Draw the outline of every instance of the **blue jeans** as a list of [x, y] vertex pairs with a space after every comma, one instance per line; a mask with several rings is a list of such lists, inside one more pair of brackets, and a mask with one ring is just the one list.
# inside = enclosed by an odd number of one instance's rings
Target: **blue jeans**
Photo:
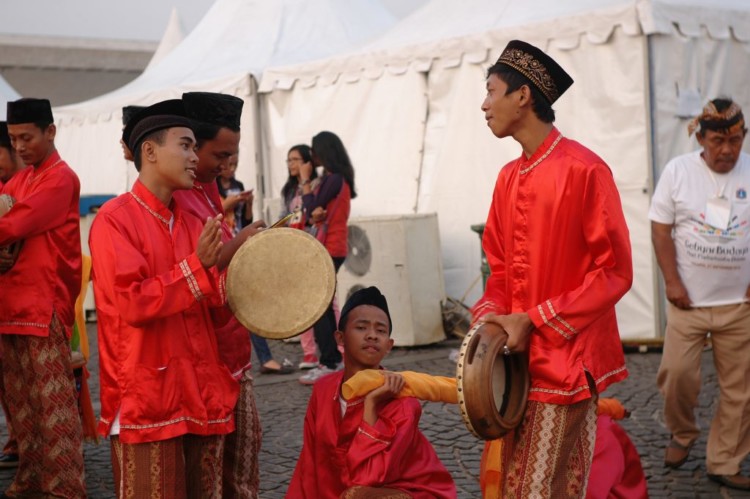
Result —
[[252, 346], [261, 365], [262, 365], [273, 359], [273, 356], [266, 340], [266, 339], [253, 333], [250, 333]]

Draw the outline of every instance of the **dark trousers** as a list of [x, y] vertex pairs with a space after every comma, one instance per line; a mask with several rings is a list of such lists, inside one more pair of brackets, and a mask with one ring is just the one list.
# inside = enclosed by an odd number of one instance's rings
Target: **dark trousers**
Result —
[[[321, 318], [313, 325], [315, 340], [320, 351], [320, 364], [332, 369], [336, 369], [336, 367], [342, 360], [342, 356], [338, 349], [334, 334], [337, 328], [335, 316], [332, 302]], [[346, 258], [344, 257], [332, 257], [336, 274]]]

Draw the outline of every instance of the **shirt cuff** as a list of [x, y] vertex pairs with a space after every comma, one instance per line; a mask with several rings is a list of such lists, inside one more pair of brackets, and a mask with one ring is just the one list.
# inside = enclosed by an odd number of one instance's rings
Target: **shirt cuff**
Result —
[[568, 340], [572, 340], [577, 335], [578, 331], [556, 313], [553, 305], [550, 299], [528, 310], [527, 313], [537, 329], [544, 332], [551, 332], [558, 336]]
[[181, 270], [196, 301], [200, 301], [211, 295], [215, 292], [212, 279], [201, 263], [196, 253], [193, 253], [179, 263]]

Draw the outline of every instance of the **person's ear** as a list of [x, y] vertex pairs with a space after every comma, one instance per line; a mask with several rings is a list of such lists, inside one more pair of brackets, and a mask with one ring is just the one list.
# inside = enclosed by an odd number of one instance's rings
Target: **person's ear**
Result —
[[334, 333], [334, 335], [337, 345], [342, 346], [344, 345], [344, 332], [337, 330]]
[[157, 156], [156, 148], [154, 142], [150, 140], [145, 140], [141, 146], [141, 157], [148, 160], [150, 162], [156, 162]]
[[46, 129], [44, 133], [46, 139], [51, 142], [55, 140], [56, 134], [56, 125], [52, 122]]

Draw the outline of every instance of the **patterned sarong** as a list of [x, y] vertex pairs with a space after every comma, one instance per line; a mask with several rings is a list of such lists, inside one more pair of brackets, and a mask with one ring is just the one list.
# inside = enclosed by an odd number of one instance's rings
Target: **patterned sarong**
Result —
[[84, 473], [81, 423], [78, 412], [77, 399], [70, 359], [70, 348], [64, 330], [57, 317], [53, 316], [47, 337], [20, 335], [2, 335], [3, 360], [2, 365], [3, 383], [13, 431], [18, 443], [20, 457], [18, 469], [14, 481], [5, 493], [10, 496], [47, 497], [85, 497]]
[[516, 432], [509, 434], [503, 441], [504, 492], [503, 497], [510, 499], [581, 498], [585, 496], [595, 443], [597, 419], [597, 401], [596, 397], [571, 405], [555, 405], [532, 401], [528, 403], [523, 422]]
[[240, 394], [235, 410], [235, 432], [226, 436], [224, 456], [223, 475], [224, 499], [257, 499], [259, 492], [259, 458], [262, 436], [260, 421], [254, 397], [253, 380], [251, 372], [247, 369], [240, 382]]
[[122, 444], [117, 436], [111, 436], [111, 454], [116, 496], [125, 499], [176, 499], [195, 498], [222, 499], [221, 468], [224, 436], [208, 436], [184, 435], [173, 439], [139, 444]]

